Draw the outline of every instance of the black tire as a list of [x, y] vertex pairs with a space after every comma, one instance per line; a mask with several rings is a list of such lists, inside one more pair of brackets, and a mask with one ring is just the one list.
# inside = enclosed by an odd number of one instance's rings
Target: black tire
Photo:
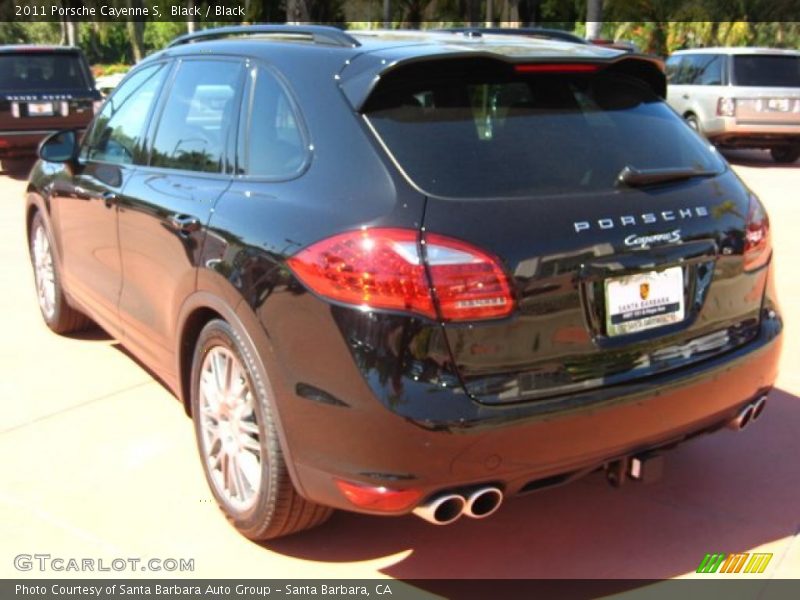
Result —
[[[53, 246], [52, 237], [41, 215], [37, 212], [32, 221], [29, 236], [29, 249], [34, 275], [36, 290], [40, 311], [45, 322], [50, 329], [56, 333], [63, 334], [81, 331], [93, 326], [93, 322], [82, 313], [70, 306], [64, 294], [58, 269], [52, 250]], [[52, 305], [42, 300], [44, 285], [37, 273], [36, 253], [35, 246], [39, 229], [47, 242], [47, 251], [51, 267], [53, 291], [52, 296]]]
[[[264, 370], [256, 353], [234, 327], [222, 320], [213, 320], [208, 323], [201, 332], [195, 348], [191, 377], [191, 406], [199, 454], [208, 484], [220, 508], [234, 527], [247, 538], [258, 541], [281, 537], [317, 526], [325, 522], [333, 512], [331, 508], [322, 506], [306, 500], [299, 495], [292, 484], [281, 449], [274, 416], [272, 388], [262, 375]], [[247, 383], [252, 394], [252, 418], [256, 420], [260, 450], [260, 480], [250, 499], [251, 506], [237, 507], [234, 499], [226, 496], [226, 491], [220, 489], [219, 472], [213, 474], [206, 455], [205, 438], [209, 430], [202, 417], [200, 387], [206, 358], [212, 350], [234, 357], [238, 360]], [[211, 448], [221, 448], [223, 442], [219, 441]], [[223, 422], [215, 417], [216, 424]]]
[[695, 114], [690, 113], [685, 116], [685, 120], [688, 125], [694, 130], [699, 133], [702, 134], [700, 127], [699, 122]]
[[770, 154], [775, 162], [785, 164], [795, 163], [800, 157], [800, 146], [778, 146], [770, 149]]

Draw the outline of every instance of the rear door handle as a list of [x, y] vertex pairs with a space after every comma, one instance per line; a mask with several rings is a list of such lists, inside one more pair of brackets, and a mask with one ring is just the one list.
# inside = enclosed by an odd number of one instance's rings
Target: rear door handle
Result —
[[199, 230], [201, 227], [200, 221], [194, 216], [182, 214], [176, 214], [168, 217], [167, 222], [170, 228], [182, 234], [189, 234]]
[[682, 98], [688, 100], [690, 98], [689, 94], [683, 94]]

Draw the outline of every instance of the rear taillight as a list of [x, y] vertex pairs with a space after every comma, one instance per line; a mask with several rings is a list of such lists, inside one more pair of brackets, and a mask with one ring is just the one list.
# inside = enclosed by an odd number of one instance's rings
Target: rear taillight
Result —
[[514, 66], [514, 70], [518, 73], [586, 73], [595, 72], [599, 69], [598, 65], [583, 63], [540, 63], [536, 64], [519, 64]]
[[731, 117], [735, 116], [736, 112], [736, 101], [734, 98], [724, 97], [719, 97], [717, 105], [717, 115]]
[[771, 254], [771, 248], [769, 218], [763, 206], [756, 196], [751, 195], [745, 231], [744, 264], [744, 270], [750, 271], [760, 268], [768, 262]]
[[[513, 299], [508, 281], [502, 269], [494, 258], [466, 243], [439, 235], [425, 234], [422, 240], [414, 229], [368, 229], [340, 234], [313, 244], [287, 261], [295, 274], [310, 290], [327, 299], [368, 309], [385, 309], [416, 313], [432, 319], [439, 318], [449, 321], [476, 320], [508, 316], [513, 308]], [[422, 247], [427, 261], [427, 270], [420, 253]], [[434, 296], [440, 306], [437, 314]]]
[[381, 486], [369, 486], [336, 479], [336, 485], [345, 497], [355, 506], [374, 510], [393, 511], [398, 511], [407, 509], [414, 505], [421, 498], [421, 491], [414, 489], [395, 490]]

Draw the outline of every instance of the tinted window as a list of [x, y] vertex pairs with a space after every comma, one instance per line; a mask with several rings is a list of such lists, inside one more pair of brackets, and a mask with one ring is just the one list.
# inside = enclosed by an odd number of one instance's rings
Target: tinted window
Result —
[[144, 140], [148, 116], [159, 91], [163, 84], [167, 69], [164, 65], [155, 65], [140, 70], [132, 74], [105, 103], [101, 112], [96, 119], [91, 132], [87, 138], [82, 155], [87, 159], [120, 164], [128, 164], [139, 162], [144, 148]]
[[151, 154], [150, 165], [155, 166], [205, 172], [221, 172], [227, 148], [230, 143], [235, 124], [234, 116], [238, 114], [237, 93], [240, 86], [241, 64], [225, 61], [186, 61], [181, 64], [164, 106], [159, 122]]
[[696, 77], [694, 83], [700, 85], [722, 85], [722, 70], [723, 58], [719, 55], [697, 55], [698, 63]]
[[776, 87], [800, 87], [800, 56], [750, 55], [737, 55], [733, 57], [734, 78], [735, 84], [741, 86]]
[[704, 61], [702, 56], [692, 55], [684, 55], [683, 58], [680, 69], [680, 78], [682, 84], [696, 84], [702, 69], [702, 65]]
[[627, 165], [638, 169], [685, 168], [722, 171], [725, 165], [652, 91], [635, 80], [615, 75], [480, 75], [479, 69], [465, 69], [460, 77], [453, 78], [454, 66], [436, 70], [407, 69], [404, 81], [386, 77], [366, 107], [367, 117], [398, 162], [419, 187], [431, 194], [459, 197], [524, 196], [545, 194], [576, 193], [614, 189], [619, 172]]
[[681, 84], [680, 68], [682, 64], [683, 58], [682, 56], [673, 56], [666, 61], [665, 68], [668, 83], [677, 84]]
[[268, 70], [261, 68], [258, 72], [252, 95], [250, 121], [242, 138], [246, 141], [241, 162], [246, 174], [270, 178], [286, 177], [296, 173], [304, 165], [306, 155], [302, 136], [293, 107], [284, 89], [278, 81]]
[[80, 55], [72, 53], [31, 53], [0, 55], [0, 89], [12, 91], [48, 91], [78, 89], [88, 89], [90, 85], [82, 66]]

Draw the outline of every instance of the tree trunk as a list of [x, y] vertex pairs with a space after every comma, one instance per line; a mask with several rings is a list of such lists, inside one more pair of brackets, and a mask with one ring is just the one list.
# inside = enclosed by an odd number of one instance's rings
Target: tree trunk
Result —
[[[193, 18], [190, 16], [186, 23], [187, 29], [187, 33], [194, 33], [196, 30], [196, 23]], [[190, 15], [192, 14], [192, 10], [195, 4], [194, 0], [187, 0], [187, 6]]]
[[391, 0], [383, 0], [383, 27], [387, 29], [391, 27]]
[[586, 34], [587, 39], [599, 39], [601, 36], [603, 0], [587, 0]]
[[310, 21], [309, 8], [306, 0], [287, 0], [286, 15], [287, 23], [302, 24]]
[[[144, 22], [140, 21], [135, 21], [129, 20], [126, 25], [131, 44], [132, 54], [132, 58], [136, 64], [144, 58], [144, 42], [143, 38], [144, 28]], [[142, 5], [142, 0], [129, 0], [129, 6], [132, 8], [140, 8]]]

